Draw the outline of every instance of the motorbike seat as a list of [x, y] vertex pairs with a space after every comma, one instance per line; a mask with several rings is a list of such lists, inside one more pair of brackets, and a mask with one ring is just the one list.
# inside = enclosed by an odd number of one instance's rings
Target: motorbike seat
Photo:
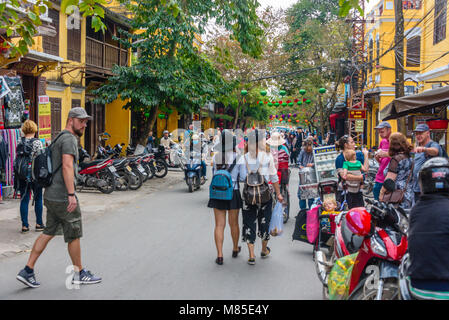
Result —
[[96, 160], [85, 162], [83, 162], [79, 163], [79, 166], [80, 170], [83, 170], [89, 167], [94, 166], [101, 163], [105, 161], [104, 159], [100, 160]]
[[113, 165], [116, 166], [120, 166], [125, 164], [127, 160], [128, 159], [116, 159], [113, 161]]
[[357, 252], [363, 243], [364, 237], [359, 236], [354, 234], [349, 228], [346, 221], [345, 217], [344, 216], [341, 222], [341, 226], [342, 236], [346, 247], [351, 254]]

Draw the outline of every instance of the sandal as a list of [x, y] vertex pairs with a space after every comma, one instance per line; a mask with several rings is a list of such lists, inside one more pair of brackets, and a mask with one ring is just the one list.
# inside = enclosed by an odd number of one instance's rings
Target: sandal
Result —
[[255, 265], [256, 263], [255, 258], [249, 258], [248, 260], [248, 264], [251, 265]]
[[233, 251], [232, 253], [232, 257], [235, 258], [237, 257], [241, 250], [241, 246], [239, 246], [237, 251]]
[[215, 262], [219, 265], [223, 265], [223, 257], [217, 257], [216, 261]]
[[36, 225], [35, 231], [37, 232], [42, 231], [46, 228], [45, 227], [44, 225]]
[[268, 246], [266, 249], [267, 253], [263, 252], [261, 252], [261, 257], [263, 258], [267, 258], [271, 252], [271, 250]]
[[30, 231], [31, 230], [27, 227], [23, 226], [21, 231], [22, 233], [26, 233]]

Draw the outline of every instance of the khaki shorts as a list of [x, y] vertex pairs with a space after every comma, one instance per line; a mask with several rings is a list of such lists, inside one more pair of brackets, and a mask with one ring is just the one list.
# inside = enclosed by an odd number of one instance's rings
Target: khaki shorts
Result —
[[68, 202], [55, 202], [57, 201], [44, 200], [44, 204], [47, 209], [47, 219], [45, 228], [43, 234], [50, 235], [48, 236], [64, 235], [64, 240], [67, 244], [71, 242], [82, 237], [82, 228], [81, 213], [80, 206], [78, 200], [77, 201], [78, 205], [74, 211], [70, 213], [67, 210]]

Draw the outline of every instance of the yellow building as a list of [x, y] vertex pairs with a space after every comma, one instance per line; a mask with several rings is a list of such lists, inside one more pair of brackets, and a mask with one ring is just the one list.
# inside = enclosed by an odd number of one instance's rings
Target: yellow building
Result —
[[[403, 2], [404, 28], [404, 55], [397, 58], [404, 69], [404, 79], [405, 95], [420, 93], [427, 90], [449, 84], [449, 58], [447, 54], [449, 46], [449, 40], [446, 35], [448, 22], [447, 8], [448, 0], [411, 0]], [[373, 62], [367, 69], [367, 84], [365, 92], [365, 96], [369, 102], [367, 119], [368, 131], [368, 146], [377, 146], [380, 138], [376, 135], [374, 127], [381, 121], [379, 111], [395, 98], [395, 50], [388, 50], [394, 45], [395, 23], [394, 0], [383, 0], [378, 2], [366, 16], [367, 23], [365, 36], [366, 44], [367, 60]], [[408, 115], [406, 119], [406, 129], [408, 138], [412, 138], [412, 132], [419, 115]], [[393, 130], [397, 131], [397, 120], [390, 120]]]
[[[77, 12], [68, 15], [61, 11], [60, 3], [56, 0], [50, 9], [41, 16], [44, 25], [38, 29], [38, 33], [34, 39], [34, 44], [26, 55], [3, 69], [0, 75], [20, 76], [25, 94], [25, 98], [29, 103], [30, 118], [42, 126], [39, 122], [39, 115], [43, 108], [40, 104], [48, 98], [51, 105], [51, 138], [64, 128], [68, 113], [71, 108], [78, 106], [84, 107], [93, 118], [80, 141], [91, 155], [98, 144], [98, 135], [106, 130], [112, 137], [108, 143], [114, 144], [123, 142], [127, 144], [130, 138], [130, 126], [131, 116], [130, 111], [121, 109], [125, 102], [118, 100], [106, 106], [92, 103], [94, 96], [90, 92], [106, 81], [107, 77], [112, 75], [111, 69], [115, 65], [130, 65], [130, 51], [121, 47], [118, 41], [113, 40], [113, 35], [118, 36], [118, 28], [129, 29], [129, 25], [125, 16], [105, 7], [105, 22], [107, 29], [105, 33], [95, 32], [91, 27], [90, 18], [82, 18]], [[115, 2], [110, 2], [109, 7], [118, 7]]]

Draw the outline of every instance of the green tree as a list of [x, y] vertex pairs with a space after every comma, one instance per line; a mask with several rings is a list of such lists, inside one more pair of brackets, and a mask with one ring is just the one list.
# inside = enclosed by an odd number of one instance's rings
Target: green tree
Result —
[[[320, 122], [310, 121], [313, 125], [318, 124], [322, 132], [328, 124], [330, 109], [323, 107], [327, 105], [334, 105], [337, 101], [337, 94], [342, 81], [343, 74], [341, 60], [349, 58], [351, 45], [350, 40], [350, 27], [339, 15], [339, 0], [323, 0], [317, 1], [303, 0], [290, 7], [287, 11], [288, 30], [284, 48], [290, 54], [288, 66], [292, 69], [305, 71], [291, 77], [287, 77], [281, 80], [288, 93], [292, 95], [297, 94], [299, 88], [306, 89], [312, 102], [308, 107], [310, 113]], [[322, 87], [327, 88], [327, 93], [321, 96], [323, 104], [319, 104], [319, 95], [318, 90]]]
[[[227, 95], [233, 87], [233, 83], [225, 81], [219, 71], [199, 48], [198, 37], [205, 34], [207, 24], [214, 18], [215, 23], [230, 31], [233, 37], [239, 44], [243, 52], [255, 57], [261, 54], [260, 38], [262, 34], [261, 23], [256, 14], [257, 1], [245, 0], [235, 2], [202, 0], [190, 1], [139, 0], [127, 3], [128, 9], [133, 13], [132, 28], [138, 32], [132, 33], [121, 30], [120, 32], [132, 41], [119, 40], [125, 45], [132, 48], [139, 56], [136, 63], [130, 67], [116, 66], [112, 69], [116, 75], [110, 78], [106, 84], [95, 91], [98, 102], [108, 103], [118, 98], [128, 101], [125, 107], [137, 111], [145, 111], [149, 116], [140, 132], [147, 132], [152, 129], [160, 108], [175, 108], [184, 113], [198, 112], [205, 103], [216, 101], [217, 97]], [[140, 144], [145, 137], [141, 135]]]

